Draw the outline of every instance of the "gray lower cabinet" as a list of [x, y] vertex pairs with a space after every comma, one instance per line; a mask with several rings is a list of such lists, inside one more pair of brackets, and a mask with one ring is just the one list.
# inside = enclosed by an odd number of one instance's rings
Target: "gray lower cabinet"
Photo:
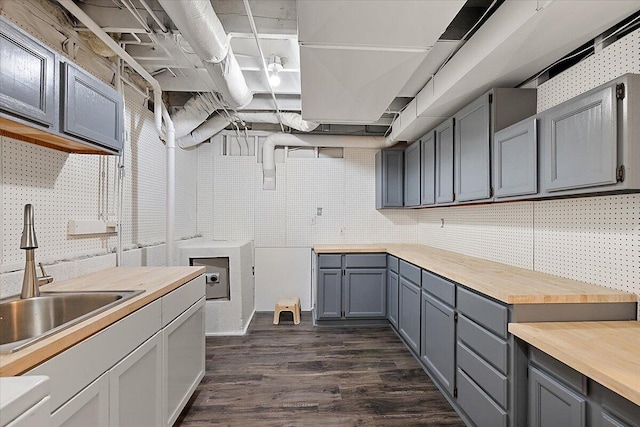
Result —
[[420, 354], [420, 349], [421, 297], [421, 291], [419, 287], [402, 276], [400, 277], [399, 298], [398, 329], [400, 334], [405, 340], [407, 344], [416, 354]]
[[64, 133], [83, 140], [102, 146], [117, 153], [122, 149], [124, 132], [123, 109], [123, 98], [117, 91], [99, 80], [69, 63], [61, 63], [63, 88], [61, 103], [62, 113], [60, 130]]
[[529, 427], [584, 427], [586, 423], [586, 399], [572, 390], [550, 375], [531, 365], [529, 371]]
[[423, 289], [422, 294], [422, 333], [420, 357], [431, 373], [436, 376], [441, 385], [452, 395], [454, 394], [455, 380], [455, 313], [454, 309], [431, 295]]
[[391, 149], [383, 149], [376, 154], [375, 163], [376, 204], [376, 209], [400, 207], [404, 207], [404, 151]]
[[392, 326], [397, 330], [398, 328], [398, 319], [399, 297], [399, 280], [398, 273], [390, 270], [387, 271], [387, 307], [388, 319]]
[[0, 18], [0, 73], [0, 114], [9, 118], [23, 120], [27, 123], [48, 130], [57, 130], [57, 89], [56, 54], [3, 18]]
[[435, 133], [432, 131], [421, 138], [420, 143], [421, 146], [420, 151], [421, 162], [420, 169], [420, 204], [423, 206], [427, 206], [434, 205], [436, 201], [435, 196], [436, 171], [435, 154]]
[[[342, 255], [330, 254], [318, 254], [318, 273], [315, 320], [365, 319], [387, 319], [387, 279], [386, 254], [346, 254]], [[335, 266], [340, 264], [340, 268], [322, 268], [326, 266]]]
[[493, 182], [494, 194], [497, 199], [537, 194], [538, 190], [538, 149], [537, 118], [528, 118], [494, 134], [492, 150], [493, 158]]
[[454, 195], [454, 121], [452, 118], [447, 120], [436, 128], [434, 132], [435, 136], [435, 198], [436, 204], [444, 204], [453, 202], [455, 198]]
[[409, 207], [419, 206], [421, 203], [421, 146], [420, 141], [416, 141], [404, 150], [404, 206]]

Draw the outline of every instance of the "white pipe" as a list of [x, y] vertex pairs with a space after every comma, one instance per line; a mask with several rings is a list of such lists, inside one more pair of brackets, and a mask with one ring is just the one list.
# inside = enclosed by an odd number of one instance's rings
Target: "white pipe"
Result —
[[201, 143], [215, 135], [224, 129], [224, 128], [230, 124], [227, 118], [217, 114], [187, 135], [180, 137], [177, 141], [178, 146], [183, 149], [195, 146]]
[[253, 95], [247, 85], [239, 65], [230, 48], [228, 37], [209, 0], [178, 1], [174, 0], [159, 0], [159, 2], [195, 53], [203, 62], [205, 68], [211, 77], [226, 103], [233, 109], [241, 108], [251, 102]]
[[299, 147], [303, 146], [318, 147], [359, 148], [379, 149], [386, 146], [385, 138], [380, 136], [327, 135], [291, 134], [277, 133], [269, 136], [264, 140], [262, 157], [263, 167], [263, 188], [266, 190], [275, 190], [275, 160], [274, 155], [276, 146], [294, 146]]
[[167, 128], [166, 155], [166, 169], [167, 171], [166, 186], [166, 265], [171, 266], [174, 264], [174, 241], [175, 195], [175, 129], [166, 107], [163, 106], [162, 111]]
[[176, 138], [181, 138], [187, 135], [207, 120], [207, 119], [213, 112], [222, 107], [221, 104], [213, 93], [204, 93], [193, 97], [186, 102], [183, 108], [174, 113], [172, 117], [175, 125], [175, 130]]
[[276, 124], [280, 123], [291, 128], [304, 132], [311, 132], [319, 126], [318, 122], [304, 120], [299, 113], [287, 112], [279, 112], [280, 118], [279, 121], [277, 113], [268, 112], [250, 113], [240, 112], [236, 114], [238, 118], [246, 122], [272, 123]]

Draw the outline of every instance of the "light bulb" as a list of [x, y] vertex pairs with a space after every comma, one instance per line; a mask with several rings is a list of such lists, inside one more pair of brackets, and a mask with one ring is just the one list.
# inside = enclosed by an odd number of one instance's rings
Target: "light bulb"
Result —
[[280, 85], [281, 81], [279, 74], [277, 69], [273, 69], [269, 74], [269, 81], [272, 87], [276, 87]]

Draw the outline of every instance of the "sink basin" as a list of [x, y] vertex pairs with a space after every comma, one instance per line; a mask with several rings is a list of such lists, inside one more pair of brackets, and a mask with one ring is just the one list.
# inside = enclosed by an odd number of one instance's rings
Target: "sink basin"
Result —
[[27, 299], [18, 299], [14, 298], [0, 301], [0, 353], [14, 352], [55, 333], [60, 331], [123, 302], [144, 291], [97, 291], [95, 292], [42, 292], [41, 296]]

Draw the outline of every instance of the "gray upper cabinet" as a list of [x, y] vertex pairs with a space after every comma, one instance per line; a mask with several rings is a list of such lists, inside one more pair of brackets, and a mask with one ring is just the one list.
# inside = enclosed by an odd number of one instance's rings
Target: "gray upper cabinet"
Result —
[[524, 120], [495, 133], [493, 141], [493, 185], [496, 198], [502, 198], [536, 194], [538, 190], [538, 165], [537, 118], [528, 118]]
[[13, 119], [17, 118], [23, 120], [30, 125], [35, 125], [42, 128], [56, 130], [57, 126], [56, 120], [57, 116], [56, 104], [57, 94], [56, 63], [56, 55], [51, 51], [4, 19], [0, 19], [0, 85], [0, 110], [3, 116]]
[[122, 148], [123, 142], [123, 100], [121, 95], [114, 89], [69, 63], [62, 63], [62, 76], [63, 88], [61, 104], [63, 114], [61, 118], [61, 131], [74, 137], [99, 145], [115, 152], [119, 152]]
[[435, 180], [435, 199], [437, 204], [444, 204], [454, 202], [454, 120], [450, 118], [435, 129], [435, 171], [436, 175]]
[[401, 150], [381, 150], [376, 155], [376, 172], [375, 176], [376, 182], [376, 209], [399, 207], [404, 207], [404, 152]]
[[420, 141], [420, 155], [421, 159], [420, 178], [420, 204], [423, 206], [435, 205], [435, 199], [435, 132], [432, 131], [425, 135]]
[[421, 202], [421, 146], [420, 141], [416, 141], [405, 149], [404, 154], [404, 206], [411, 207], [419, 206]]
[[489, 156], [490, 150], [490, 95], [485, 95], [467, 106], [454, 116], [455, 126], [454, 139], [455, 167], [455, 192], [457, 201], [466, 201], [490, 198], [490, 160]]
[[616, 84], [589, 92], [543, 112], [542, 117], [544, 129], [542, 136], [544, 155], [544, 189], [550, 192], [586, 187], [598, 186], [616, 183], [617, 151], [617, 117]]

